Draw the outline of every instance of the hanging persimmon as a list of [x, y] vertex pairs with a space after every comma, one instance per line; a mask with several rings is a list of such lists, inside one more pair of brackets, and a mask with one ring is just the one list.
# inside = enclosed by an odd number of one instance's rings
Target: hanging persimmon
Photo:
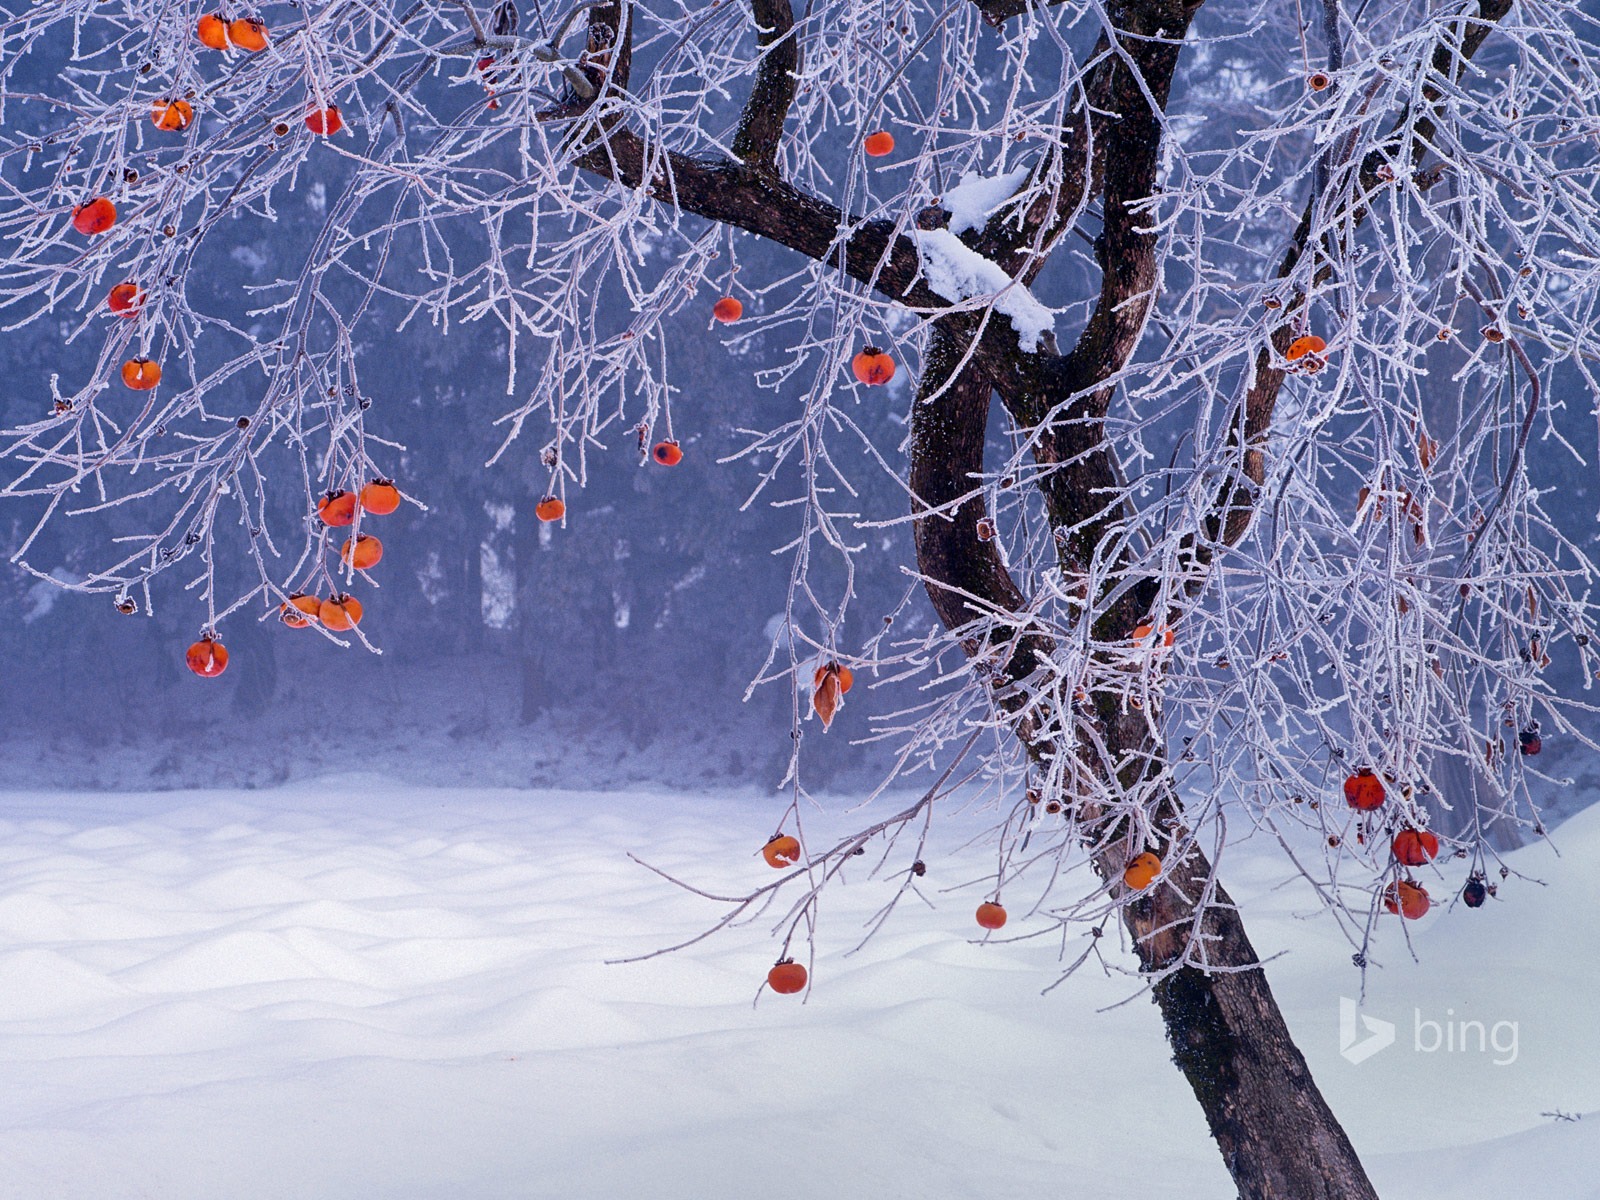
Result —
[[1408, 880], [1397, 880], [1387, 885], [1384, 892], [1384, 906], [1387, 911], [1411, 920], [1417, 919], [1426, 914], [1431, 906], [1431, 901], [1425, 888]]
[[373, 515], [389, 515], [397, 510], [401, 502], [401, 495], [392, 480], [377, 478], [364, 485], [359, 494], [359, 504], [362, 510]]
[[266, 49], [268, 44], [268, 36], [266, 24], [257, 18], [249, 17], [235, 19], [229, 23], [227, 32], [229, 41], [235, 46], [252, 53], [260, 52]]
[[[1156, 631], [1154, 625], [1148, 622], [1144, 622], [1135, 627], [1132, 636], [1136, 645], [1142, 648], [1146, 646]], [[1170, 628], [1164, 628], [1161, 632], [1162, 643], [1163, 647], [1170, 647], [1174, 644], [1175, 636], [1174, 631]]]
[[865, 136], [862, 143], [865, 154], [871, 157], [881, 157], [889, 155], [893, 151], [895, 143], [892, 133], [880, 129]]
[[141, 357], [136, 357], [125, 362], [121, 369], [121, 377], [124, 385], [133, 390], [148, 390], [157, 386], [161, 378], [161, 367], [157, 362]]
[[308, 129], [314, 134], [322, 136], [331, 136], [338, 133], [343, 127], [342, 113], [337, 105], [331, 105], [322, 109], [315, 109], [306, 116], [305, 123]]
[[114, 226], [117, 218], [117, 210], [115, 205], [108, 197], [97, 197], [82, 205], [75, 206], [72, 213], [72, 223], [75, 230], [82, 235], [91, 236], [105, 232]]
[[996, 930], [1004, 926], [1007, 920], [1007, 915], [1005, 910], [998, 900], [982, 902], [976, 909], [975, 918], [980, 927], [990, 930]]
[[564, 516], [565, 510], [564, 502], [558, 497], [553, 495], [547, 495], [535, 505], [535, 516], [542, 522], [548, 523], [558, 521]]
[[1370, 811], [1381, 807], [1387, 796], [1382, 782], [1369, 767], [1362, 767], [1344, 781], [1343, 789], [1346, 800], [1350, 807], [1365, 811]]
[[374, 566], [381, 560], [383, 553], [382, 543], [377, 537], [363, 533], [352, 541], [347, 539], [340, 552], [341, 560], [358, 570], [366, 570]]
[[107, 305], [110, 310], [126, 318], [136, 317], [144, 299], [144, 293], [136, 283], [125, 282], [112, 286], [107, 297]]
[[1474, 875], [1465, 886], [1462, 893], [1462, 900], [1468, 907], [1477, 908], [1484, 904], [1487, 897], [1487, 888], [1480, 876]]
[[835, 662], [830, 662], [814, 671], [813, 682], [813, 688], [821, 687], [830, 674], [837, 679], [841, 695], [848, 692], [853, 685], [853, 671], [848, 667], [842, 666]]
[[1132, 890], [1143, 890], [1149, 886], [1161, 872], [1162, 860], [1155, 854], [1146, 850], [1135, 856], [1127, 865], [1123, 873], [1123, 883]]
[[204, 45], [215, 50], [226, 50], [228, 43], [228, 23], [217, 13], [201, 15], [197, 23], [196, 32], [197, 39]]
[[280, 617], [284, 624], [292, 628], [305, 628], [320, 621], [321, 601], [316, 597], [294, 592], [280, 607]]
[[1538, 721], [1534, 721], [1519, 732], [1519, 751], [1524, 756], [1536, 756], [1542, 752], [1542, 741], [1540, 725]]
[[151, 120], [160, 129], [166, 131], [181, 131], [187, 129], [194, 119], [194, 110], [190, 103], [182, 99], [169, 99], [155, 102], [152, 107]]
[[331, 527], [342, 527], [351, 525], [354, 520], [358, 501], [356, 495], [346, 490], [337, 489], [328, 491], [318, 503], [318, 514], [323, 523]]
[[842, 699], [845, 689], [840, 671], [823, 668], [814, 679], [812, 694], [812, 707], [822, 721], [825, 731], [830, 725], [842, 703]]
[[852, 361], [852, 371], [858, 381], [865, 385], [872, 386], [885, 384], [892, 379], [896, 371], [896, 364], [891, 356], [874, 346], [868, 345], [855, 355]]
[[767, 978], [768, 986], [777, 994], [794, 994], [804, 990], [807, 980], [807, 972], [805, 967], [785, 957], [769, 970]]
[[1293, 340], [1288, 347], [1285, 357], [1290, 361], [1296, 361], [1309, 355], [1320, 355], [1326, 348], [1326, 342], [1318, 335], [1303, 335]]
[[1437, 857], [1439, 850], [1439, 840], [1435, 834], [1425, 830], [1405, 829], [1396, 834], [1391, 843], [1391, 848], [1394, 858], [1405, 866], [1416, 867], [1424, 865]]
[[725, 296], [716, 301], [713, 307], [712, 314], [715, 320], [722, 323], [732, 323], [737, 321], [742, 317], [743, 306], [740, 300], [732, 296]]
[[189, 646], [186, 652], [186, 664], [192, 672], [204, 678], [213, 678], [221, 674], [226, 668], [229, 656], [226, 648], [211, 635], [208, 634]]
[[679, 442], [669, 439], [657, 443], [652, 450], [652, 457], [658, 464], [666, 466], [674, 466], [682, 462], [683, 454]]
[[1332, 79], [1324, 72], [1316, 70], [1307, 77], [1307, 85], [1311, 90], [1319, 92], [1329, 88]]
[[800, 844], [796, 838], [790, 835], [776, 834], [762, 848], [762, 855], [767, 864], [776, 869], [782, 869], [793, 865], [798, 861], [801, 851]]
[[318, 614], [323, 625], [330, 629], [340, 631], [348, 630], [360, 623], [363, 613], [363, 607], [357, 599], [346, 593], [337, 593], [322, 601], [319, 607]]

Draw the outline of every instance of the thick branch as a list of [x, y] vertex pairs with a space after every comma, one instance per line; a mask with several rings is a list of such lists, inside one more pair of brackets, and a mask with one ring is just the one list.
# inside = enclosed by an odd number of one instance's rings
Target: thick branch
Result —
[[[892, 221], [857, 218], [767, 172], [728, 159], [691, 157], [654, 146], [629, 129], [618, 126], [595, 130], [592, 143], [575, 160], [581, 168], [700, 217], [746, 230], [821, 262], [841, 265], [852, 278], [911, 308], [937, 313], [951, 305], [920, 280], [920, 255], [911, 239], [896, 235]], [[977, 314], [961, 313], [949, 318], [978, 343], [975, 358], [988, 376], [1019, 392], [1040, 384], [1052, 355], [1022, 353], [1010, 320], [996, 313], [987, 316], [980, 336]]]
[[762, 51], [756, 79], [743, 110], [733, 146], [735, 156], [750, 167], [773, 170], [785, 122], [794, 97], [801, 68], [799, 42], [794, 33], [794, 22], [790, 0], [750, 0], [757, 29], [757, 39]]

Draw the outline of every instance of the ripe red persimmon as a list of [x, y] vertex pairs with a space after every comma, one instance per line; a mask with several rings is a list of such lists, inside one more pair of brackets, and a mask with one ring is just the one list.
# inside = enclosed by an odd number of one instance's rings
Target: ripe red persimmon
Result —
[[1350, 807], [1364, 811], [1374, 810], [1382, 806], [1386, 798], [1386, 793], [1383, 783], [1370, 768], [1362, 767], [1354, 774], [1346, 778], [1343, 785], [1344, 795]]
[[716, 301], [713, 307], [712, 314], [715, 320], [722, 323], [732, 323], [737, 321], [742, 317], [743, 306], [740, 300], [732, 296], [725, 296]]
[[359, 504], [362, 510], [374, 515], [389, 515], [397, 510], [401, 502], [401, 495], [391, 480], [381, 479], [375, 479], [363, 486], [359, 495]]
[[136, 317], [144, 299], [144, 293], [136, 283], [125, 282], [113, 286], [108, 293], [107, 302], [109, 310], [126, 318]]
[[565, 510], [564, 502], [560, 498], [549, 494], [539, 501], [535, 508], [535, 515], [542, 522], [548, 523], [558, 521], [564, 516]]
[[762, 848], [762, 856], [768, 865], [776, 869], [781, 869], [794, 865], [800, 857], [801, 848], [797, 839], [790, 835], [780, 835], [773, 836]]
[[794, 994], [804, 990], [807, 980], [807, 972], [804, 966], [786, 958], [775, 965], [769, 970], [767, 978], [768, 986], [775, 992], [781, 994]]
[[865, 136], [863, 140], [863, 150], [869, 157], [882, 157], [892, 153], [895, 143], [893, 135], [887, 131], [879, 130]]
[[1148, 887], [1160, 873], [1162, 866], [1162, 860], [1152, 852], [1146, 851], [1134, 857], [1126, 866], [1123, 875], [1125, 885], [1134, 890], [1142, 890]]
[[331, 596], [321, 602], [318, 615], [323, 625], [332, 630], [345, 631], [359, 624], [363, 614], [363, 608], [359, 601], [348, 594], [340, 593]]
[[152, 107], [151, 120], [160, 129], [166, 131], [181, 131], [187, 129], [194, 119], [194, 111], [192, 105], [183, 99], [169, 99], [155, 102]]
[[267, 26], [261, 20], [247, 17], [235, 19], [229, 23], [227, 32], [229, 41], [235, 46], [252, 53], [260, 52], [266, 49], [268, 44]]
[[[1142, 648], [1148, 643], [1155, 631], [1154, 626], [1149, 623], [1142, 623], [1133, 630], [1133, 641]], [[1171, 647], [1174, 643], [1175, 638], [1174, 631], [1170, 628], [1166, 628], [1161, 631], [1162, 646]]]
[[825, 685], [829, 675], [836, 677], [838, 682], [838, 689], [841, 695], [847, 693], [853, 687], [853, 672], [849, 667], [841, 666], [835, 662], [830, 662], [816, 669], [813, 678], [813, 689], [819, 689]]
[[121, 369], [121, 377], [124, 385], [133, 390], [148, 390], [158, 386], [162, 374], [160, 365], [146, 358], [136, 357], [125, 362]]
[[208, 634], [189, 646], [186, 652], [186, 664], [192, 672], [204, 678], [213, 678], [224, 672], [228, 662], [228, 653], [225, 647]]
[[218, 13], [210, 13], [200, 17], [197, 23], [196, 36], [203, 45], [216, 50], [226, 50], [228, 43], [227, 24]]
[[1326, 342], [1318, 335], [1304, 335], [1293, 340], [1286, 351], [1286, 358], [1290, 361], [1296, 361], [1308, 355], [1320, 355], [1326, 348]]
[[376, 565], [384, 555], [381, 541], [376, 537], [364, 533], [359, 535], [354, 541], [348, 540], [344, 543], [340, 553], [341, 560], [359, 570], [366, 570]]
[[325, 524], [332, 527], [342, 527], [352, 525], [355, 515], [358, 501], [356, 495], [344, 490], [331, 490], [318, 502], [318, 515]]
[[1006, 911], [998, 901], [985, 901], [978, 906], [975, 915], [976, 921], [982, 928], [990, 930], [997, 930], [1005, 925], [1007, 918]]
[[652, 450], [652, 457], [658, 464], [666, 466], [674, 466], [682, 461], [683, 453], [678, 442], [670, 439], [657, 443]]
[[305, 628], [320, 621], [321, 601], [316, 597], [300, 593], [290, 595], [287, 601], [280, 606], [280, 616], [283, 623], [291, 628]]
[[78, 233], [88, 236], [93, 236], [109, 230], [116, 223], [117, 211], [115, 204], [107, 197], [98, 197], [74, 208], [72, 216], [73, 227]]
[[852, 359], [852, 370], [857, 380], [865, 385], [872, 386], [885, 384], [892, 379], [896, 371], [895, 361], [890, 355], [872, 346], [866, 346]]
[[312, 133], [323, 136], [331, 136], [339, 132], [343, 125], [342, 115], [337, 105], [330, 105], [326, 108], [314, 110], [305, 117], [305, 124]]
[[1418, 919], [1429, 911], [1431, 902], [1427, 892], [1422, 886], [1405, 880], [1390, 882], [1384, 890], [1384, 906], [1387, 911], [1411, 920]]
[[1396, 860], [1406, 866], [1417, 867], [1424, 865], [1437, 857], [1439, 850], [1439, 838], [1429, 831], [1408, 829], [1400, 832], [1393, 839], [1391, 849]]

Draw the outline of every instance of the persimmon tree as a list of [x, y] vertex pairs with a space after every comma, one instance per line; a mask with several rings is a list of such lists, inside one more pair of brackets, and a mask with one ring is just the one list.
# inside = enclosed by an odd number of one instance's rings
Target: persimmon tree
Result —
[[[1549, 504], [1533, 459], [1587, 462], [1595, 441], [1572, 432], [1595, 407], [1598, 87], [1594, 27], [1574, 3], [1167, 0], [851, 0], [475, 4], [468, 0], [297, 0], [217, 13], [189, 0], [2, 0], [0, 21], [0, 317], [7, 335], [60, 343], [59, 368], [12, 400], [32, 407], [0, 440], [0, 494], [28, 519], [15, 556], [62, 524], [104, 533], [95, 567], [61, 585], [110, 595], [124, 609], [188, 603], [208, 638], [308, 594], [336, 599], [284, 611], [337, 643], [362, 637], [340, 598], [364, 586], [343, 540], [373, 529], [359, 503], [336, 529], [318, 511], [391, 474], [397, 456], [362, 365], [475, 321], [499, 329], [508, 353], [482, 404], [505, 432], [500, 455], [538, 459], [557, 522], [607, 449], [665, 470], [696, 417], [663, 323], [689, 309], [793, 406], [724, 466], [794, 515], [788, 619], [760, 676], [791, 681], [797, 704], [789, 826], [800, 819], [802, 744], [845, 700], [844, 672], [909, 697], [882, 725], [897, 778], [928, 768], [943, 781], [909, 807], [797, 862], [773, 887], [730, 902], [729, 921], [789, 895], [784, 941], [818, 935], [815, 897], [873, 839], [914, 887], [917, 837], [954, 781], [988, 785], [999, 806], [997, 866], [983, 924], [997, 928], [1003, 891], [1053, 928], [1120, 929], [1243, 1197], [1372, 1197], [1363, 1168], [1293, 1043], [1216, 865], [1232, 832], [1274, 837], [1349, 935], [1358, 968], [1462, 883], [1473, 906], [1504, 876], [1491, 836], [1498, 826], [1542, 832], [1528, 785], [1543, 738], [1581, 738], [1550, 662], [1594, 672], [1592, 562]], [[854, 570], [898, 529], [907, 532], [937, 627], [843, 643]], [[249, 236], [292, 249], [299, 266], [240, 297], [217, 297], [209, 268]], [[864, 471], [898, 479], [904, 515], [868, 514], [855, 498]], [[887, 404], [909, 412], [903, 447], [869, 437], [857, 414]]]

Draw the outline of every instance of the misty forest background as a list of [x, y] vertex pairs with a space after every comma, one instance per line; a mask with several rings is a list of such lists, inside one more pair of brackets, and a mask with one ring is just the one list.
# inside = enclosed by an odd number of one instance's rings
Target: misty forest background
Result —
[[[769, 429], [794, 416], [805, 372], [778, 380], [802, 331], [750, 326], [763, 309], [762, 288], [782, 281], [798, 261], [771, 245], [738, 238], [732, 290], [745, 303], [745, 323], [713, 327], [709, 290], [678, 314], [661, 349], [679, 386], [672, 417], [686, 457], [675, 469], [646, 462], [631, 436], [589, 451], [587, 486], [568, 492], [565, 525], [541, 525], [532, 512], [550, 483], [535, 422], [489, 467], [508, 430], [495, 419], [515, 405], [535, 364], [521, 361], [518, 395], [507, 395], [506, 331], [488, 321], [434, 329], [394, 305], [363, 328], [398, 330], [357, 346], [370, 431], [405, 445], [380, 462], [414, 503], [370, 526], [386, 547], [373, 587], [358, 583], [366, 634], [383, 654], [337, 648], [313, 630], [288, 630], [272, 614], [234, 615], [219, 632], [233, 657], [225, 677], [202, 681], [183, 668], [182, 648], [197, 635], [203, 610], [181, 587], [199, 571], [186, 563], [160, 577], [148, 611], [119, 616], [108, 596], [66, 593], [6, 562], [0, 576], [0, 787], [147, 789], [205, 786], [261, 787], [340, 770], [374, 771], [414, 783], [606, 787], [639, 784], [777, 786], [790, 760], [792, 730], [800, 729], [804, 784], [830, 791], [867, 788], [890, 769], [896, 742], [872, 737], [875, 720], [927, 697], [873, 686], [869, 667], [827, 736], [785, 676], [745, 693], [778, 642], [769, 676], [788, 667], [782, 632], [793, 559], [803, 508], [780, 504], [803, 488], [791, 466], [748, 506], [766, 463], [742, 456], [745, 429]], [[273, 282], [295, 277], [349, 169], [329, 152], [280, 200], [275, 223], [235, 221], [232, 235], [204, 239], [188, 285], [191, 301], [247, 328]], [[1191, 46], [1170, 106], [1174, 127], [1190, 145], [1221, 144], [1267, 119], [1278, 89], [1303, 85], [1282, 69], [1290, 32], [1269, 30], [1249, 40]], [[860, 527], [851, 605], [836, 644], [855, 655], [881, 635], [885, 643], [916, 643], [937, 624], [915, 579], [909, 523]], [[9, 427], [49, 411], [51, 375], [73, 378], [89, 367], [108, 315], [98, 294], [76, 310], [0, 334], [0, 416]], [[1565, 446], [1593, 446], [1593, 413], [1564, 408], [1556, 388], [1530, 443], [1529, 468], [1578, 543], [1595, 539], [1600, 476]], [[149, 528], [156, 518], [134, 506], [54, 520], [28, 552], [35, 568], [71, 582], [104, 558], [106, 539]], [[1549, 814], [1575, 811], [1600, 787], [1600, 771], [1580, 744], [1547, 731], [1533, 794]], [[830, 445], [864, 523], [904, 521], [910, 506], [903, 485], [865, 451], [850, 462], [843, 432]], [[890, 386], [856, 392], [853, 419], [900, 475], [913, 370], [902, 370]], [[1087, 245], [1044, 273], [1035, 289], [1070, 336], [1097, 277]], [[273, 529], [290, 531], [310, 510], [287, 454], [278, 461]], [[39, 503], [9, 500], [0, 517], [7, 560], [32, 529]], [[679, 234], [665, 229], [641, 275], [657, 278], [702, 229], [689, 219]], [[431, 106], [482, 106], [482, 87], [442, 77], [424, 83]], [[835, 604], [846, 588], [842, 561], [831, 553], [808, 564], [812, 589]], [[1255, 261], [1240, 263], [1240, 279], [1256, 279], [1281, 253], [1282, 228], [1264, 225]], [[1545, 669], [1556, 692], [1585, 696], [1578, 663], [1568, 654]], [[630, 319], [624, 287], [606, 285], [597, 297], [604, 320], [621, 329]], [[1151, 451], [1176, 449], [1183, 412], [1143, 436]], [[243, 378], [207, 401], [214, 413], [249, 407]], [[219, 585], [249, 587], [246, 562], [219, 561]], [[794, 611], [806, 633], [825, 637], [823, 623], [801, 603]], [[1438, 412], [1453, 413], [1455, 384], [1439, 375]], [[415, 269], [415, 248], [400, 242], [391, 270]], [[364, 145], [372, 126], [347, 110], [354, 144]], [[34, 54], [27, 69], [40, 71], [55, 55]], [[1496, 840], [1515, 845], [1517, 832], [1498, 827]], [[801, 648], [802, 682], [816, 655]]]

